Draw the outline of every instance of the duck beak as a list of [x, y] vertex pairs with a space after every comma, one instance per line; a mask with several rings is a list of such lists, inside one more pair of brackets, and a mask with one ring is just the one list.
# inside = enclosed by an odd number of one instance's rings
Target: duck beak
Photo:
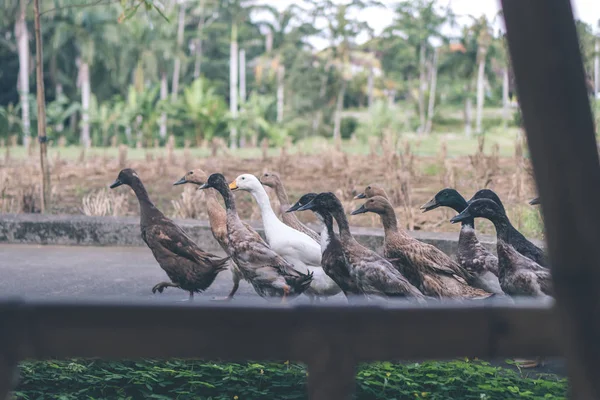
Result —
[[364, 199], [366, 198], [366, 194], [364, 193], [359, 193], [358, 195], [354, 196], [353, 200], [354, 199], [356, 200], [359, 199]]
[[118, 179], [117, 179], [110, 185], [110, 189], [113, 189], [122, 185], [123, 185], [123, 182]]
[[355, 215], [365, 213], [369, 211], [366, 209], [364, 203], [362, 206], [357, 209], [351, 212], [351, 215]]
[[453, 224], [460, 222], [464, 220], [472, 218], [472, 217], [468, 209], [465, 209], [464, 211], [454, 217], [450, 219], [450, 222]]
[[233, 191], [238, 189], [237, 183], [238, 182], [234, 181], [229, 184], [229, 189]]
[[310, 202], [306, 204], [301, 206], [294, 211], [299, 211], [312, 210], [312, 209], [314, 205], [313, 201], [310, 201]]
[[179, 185], [187, 183], [187, 181], [185, 177], [185, 176], [183, 177], [179, 180], [173, 183], [173, 185]]
[[301, 207], [301, 206], [298, 202], [293, 205], [287, 210], [286, 209], [286, 213], [295, 212], [293, 211], [298, 211]]
[[529, 204], [532, 205], [539, 205], [540, 203], [540, 201], [539, 197], [537, 197], [529, 201]]
[[211, 186], [207, 183], [206, 183], [202, 184], [202, 185], [198, 187], [198, 190], [210, 188]]
[[424, 212], [426, 212], [434, 209], [439, 207], [440, 206], [435, 199], [434, 197], [433, 199], [432, 199], [420, 207], [420, 209]]

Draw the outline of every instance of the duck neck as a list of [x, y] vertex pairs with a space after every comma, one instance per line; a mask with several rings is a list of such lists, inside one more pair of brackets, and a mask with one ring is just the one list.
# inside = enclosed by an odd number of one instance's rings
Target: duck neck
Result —
[[223, 215], [224, 211], [222, 207], [217, 198], [217, 191], [213, 188], [209, 188], [205, 190], [205, 199], [206, 203], [207, 211], [211, 225], [212, 226], [214, 225], [213, 222], [217, 223], [216, 222], [219, 215]]
[[150, 199], [148, 194], [144, 186], [141, 181], [137, 181], [130, 185], [136, 196], [138, 200], [140, 207], [140, 212], [142, 223], [149, 221], [149, 219], [156, 215], [161, 215], [161, 213], [156, 207]]
[[338, 224], [340, 236], [343, 238], [351, 238], [352, 236], [349, 227], [348, 221], [343, 209], [340, 207], [332, 211], [331, 214]]
[[495, 216], [488, 219], [493, 223], [497, 233], [497, 238], [505, 242], [506, 243], [510, 243], [509, 239], [511, 232], [515, 230], [508, 218], [504, 215], [500, 216]]
[[266, 231], [275, 224], [282, 223], [277, 217], [273, 210], [268, 196], [264, 188], [261, 186], [256, 188], [253, 188], [250, 192], [255, 199], [260, 209], [264, 227], [265, 227], [265, 234], [267, 234]]
[[237, 215], [236, 205], [231, 190], [225, 186], [221, 187], [219, 187], [215, 189], [220, 193], [224, 200], [225, 206], [226, 209], [228, 213], [233, 213]]
[[386, 236], [395, 234], [399, 233], [398, 224], [397, 218], [394, 211], [392, 207], [388, 205], [386, 205], [383, 212], [379, 213], [383, 227], [384, 227], [384, 233]]
[[288, 209], [290, 205], [288, 196], [284, 187], [282, 183], [281, 182], [277, 182], [274, 187], [275, 193], [278, 200], [282, 209], [284, 208]]
[[333, 225], [333, 218], [330, 213], [322, 211], [316, 211], [315, 213], [316, 215], [323, 225], [320, 235], [320, 239], [321, 251], [324, 252], [328, 246], [331, 241], [335, 236]]

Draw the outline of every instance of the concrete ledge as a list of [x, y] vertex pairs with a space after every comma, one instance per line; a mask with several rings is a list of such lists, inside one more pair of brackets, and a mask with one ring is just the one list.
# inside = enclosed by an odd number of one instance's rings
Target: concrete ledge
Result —
[[[80, 215], [4, 214], [0, 214], [0, 243], [46, 245], [78, 245], [101, 246], [144, 246], [140, 233], [139, 217], [91, 217]], [[222, 250], [212, 236], [208, 221], [198, 220], [175, 220], [204, 250], [214, 252]], [[426, 232], [418, 231], [410, 232], [413, 237], [437, 247], [448, 254], [452, 255], [456, 253], [459, 226], [456, 233]], [[372, 249], [379, 250], [383, 243], [383, 229], [353, 227], [352, 230], [358, 241]], [[480, 241], [489, 248], [495, 250], [495, 238], [488, 235], [480, 235]], [[260, 223], [252, 223], [258, 232], [264, 236]]]

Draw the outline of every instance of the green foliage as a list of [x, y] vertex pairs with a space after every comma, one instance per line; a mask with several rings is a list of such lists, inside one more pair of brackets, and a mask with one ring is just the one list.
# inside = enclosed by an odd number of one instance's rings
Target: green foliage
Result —
[[401, 113], [397, 106], [390, 106], [388, 102], [381, 100], [374, 102], [369, 112], [369, 115], [366, 121], [362, 121], [357, 129], [356, 134], [363, 142], [367, 141], [368, 137], [372, 137], [383, 138], [386, 133], [391, 132], [395, 133], [401, 131], [404, 124], [404, 122], [401, 118]]
[[[17, 399], [35, 399], [58, 398], [66, 400], [95, 399], [238, 399], [305, 399], [307, 372], [303, 366], [289, 363], [246, 363], [242, 364], [176, 360], [162, 361], [151, 360], [114, 362], [95, 360], [72, 360], [62, 361], [26, 362], [21, 365], [21, 381], [15, 393]], [[541, 379], [524, 378], [512, 370], [491, 366], [484, 362], [451, 361], [404, 364], [385, 362], [364, 365], [359, 368], [356, 379], [358, 400], [397, 399], [515, 399], [564, 399], [566, 394], [566, 381], [552, 376]]]
[[344, 139], [349, 139], [353, 135], [357, 128], [359, 124], [359, 122], [357, 118], [353, 117], [344, 117], [341, 121], [340, 131], [341, 133], [341, 137]]

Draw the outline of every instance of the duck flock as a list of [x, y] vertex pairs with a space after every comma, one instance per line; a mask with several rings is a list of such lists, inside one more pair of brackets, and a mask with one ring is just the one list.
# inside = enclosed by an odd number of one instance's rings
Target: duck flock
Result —
[[[443, 189], [420, 208], [425, 212], [441, 207], [450, 207], [458, 213], [449, 222], [461, 224], [456, 261], [435, 247], [415, 239], [400, 227], [393, 207], [384, 189], [371, 184], [354, 199], [366, 199], [351, 214], [374, 213], [380, 216], [385, 235], [382, 255], [358, 243], [350, 232], [348, 219], [340, 200], [331, 192], [305, 194], [295, 204], [291, 205], [279, 175], [266, 172], [259, 178], [251, 174], [242, 174], [229, 183], [220, 172], [209, 175], [199, 168], [188, 172], [174, 185], [191, 184], [206, 192], [205, 201], [213, 235], [228, 257], [222, 258], [201, 249], [182, 229], [155, 207], [137, 173], [131, 169], [123, 169], [110, 187], [129, 185], [139, 199], [141, 220], [141, 236], [170, 280], [154, 285], [152, 292], [162, 293], [168, 286], [188, 291], [191, 297], [208, 289], [221, 271], [231, 268], [234, 286], [228, 296], [219, 300], [232, 300], [242, 279], [247, 281], [262, 298], [283, 302], [305, 293], [312, 303], [343, 292], [348, 301], [406, 298], [421, 302], [427, 299], [480, 299], [492, 296], [552, 296], [551, 275], [544, 252], [528, 240], [513, 227], [498, 196], [489, 189], [480, 190], [468, 201], [454, 189]], [[238, 216], [233, 192], [238, 190], [250, 192], [260, 208], [266, 241]], [[487, 250], [476, 238], [474, 218], [486, 218], [494, 224], [497, 234], [497, 256]], [[317, 233], [299, 221], [294, 213], [311, 210], [322, 223], [321, 231]], [[273, 189], [279, 199], [280, 209], [278, 213], [273, 210], [265, 186]], [[224, 201], [224, 209], [219, 198]]]

